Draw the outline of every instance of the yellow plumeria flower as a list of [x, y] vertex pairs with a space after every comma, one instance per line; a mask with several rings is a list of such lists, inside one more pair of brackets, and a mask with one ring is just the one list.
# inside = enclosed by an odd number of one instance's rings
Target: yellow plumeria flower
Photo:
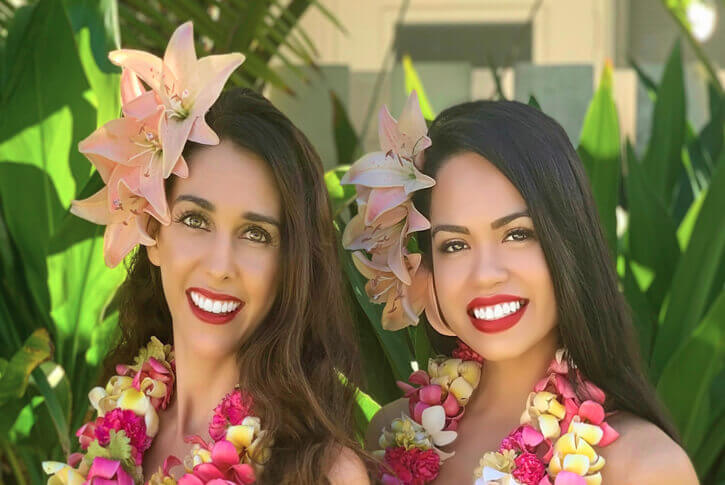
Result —
[[[570, 424], [569, 431], [560, 437], [553, 446], [554, 453], [548, 467], [549, 476], [555, 477], [559, 472], [564, 471], [575, 473], [583, 477], [588, 485], [600, 485], [602, 480], [600, 471], [605, 463], [605, 459], [596, 453], [593, 446], [599, 442], [603, 433], [599, 426], [574, 421]], [[598, 432], [593, 428], [599, 428]]]
[[555, 394], [544, 391], [530, 393], [528, 397], [526, 407], [521, 417], [520, 424], [528, 424], [541, 432], [545, 438], [553, 439], [559, 437], [561, 433], [559, 422], [564, 418], [566, 413], [565, 408], [556, 398]]
[[428, 368], [428, 373], [431, 379], [431, 384], [435, 384], [440, 386], [444, 392], [450, 392], [454, 395], [461, 406], [465, 406], [469, 399], [473, 391], [479, 384], [481, 373], [481, 364], [474, 361], [462, 361], [462, 359], [452, 358], [443, 360], [429, 359]]
[[66, 463], [51, 461], [46, 461], [41, 464], [45, 473], [51, 475], [47, 483], [49, 485], [82, 485], [87, 479], [75, 469]]

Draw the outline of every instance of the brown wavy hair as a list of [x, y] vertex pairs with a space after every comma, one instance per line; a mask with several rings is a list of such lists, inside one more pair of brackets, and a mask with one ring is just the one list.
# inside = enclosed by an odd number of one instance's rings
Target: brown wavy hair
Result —
[[[359, 382], [359, 358], [355, 332], [337, 249], [337, 238], [319, 156], [301, 131], [264, 97], [248, 89], [234, 88], [223, 93], [206, 115], [206, 121], [220, 137], [256, 154], [271, 167], [279, 189], [282, 205], [280, 280], [275, 302], [265, 320], [241, 345], [237, 353], [241, 388], [253, 394], [256, 413], [274, 438], [271, 460], [257, 482], [263, 484], [311, 484], [328, 483], [326, 476], [342, 445], [359, 452], [359, 446], [354, 440], [354, 386], [342, 384], [341, 374], [352, 384]], [[121, 340], [105, 361], [106, 378], [113, 374], [116, 364], [130, 361], [153, 334], [163, 341], [173, 343], [171, 316], [164, 296], [159, 268], [150, 263], [145, 246], [141, 246], [128, 263], [128, 274], [117, 295], [120, 311]], [[193, 164], [193, 153], [199, 145], [189, 142], [184, 149], [184, 157]], [[167, 194], [171, 192], [174, 176], [166, 181]]]

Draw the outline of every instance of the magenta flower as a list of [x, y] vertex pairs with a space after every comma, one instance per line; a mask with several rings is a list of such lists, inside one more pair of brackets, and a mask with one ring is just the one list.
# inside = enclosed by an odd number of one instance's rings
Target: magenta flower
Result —
[[236, 447], [229, 441], [222, 439], [214, 444], [211, 448], [211, 462], [198, 464], [193, 469], [191, 473], [187, 473], [178, 480], [178, 485], [203, 485], [207, 484], [214, 485], [225, 483], [238, 484], [254, 484], [256, 479], [253, 467], [249, 464], [240, 463], [240, 459]]
[[540, 481], [546, 474], [546, 465], [533, 453], [526, 452], [521, 454], [514, 460], [515, 468], [512, 473], [513, 477], [522, 484], [527, 485], [538, 485]]
[[380, 476], [382, 483], [386, 485], [424, 485], [434, 480], [439, 475], [440, 458], [433, 449], [423, 450], [416, 448], [412, 448], [408, 450], [402, 447], [394, 447], [386, 449], [384, 457], [384, 464]]
[[107, 413], [102, 417], [97, 418], [95, 422], [95, 435], [98, 441], [101, 446], [107, 446], [110, 441], [110, 430], [121, 431], [122, 429], [130, 440], [132, 448], [132, 453], [137, 464], [141, 465], [143, 454], [151, 445], [152, 438], [146, 435], [147, 428], [145, 424], [144, 417], [136, 415], [133, 411], [116, 408]]
[[214, 441], [218, 441], [225, 438], [228, 426], [240, 425], [246, 416], [250, 416], [253, 403], [251, 396], [237, 389], [226, 395], [220, 403], [214, 410], [214, 414], [209, 426], [209, 434]]
[[83, 485], [134, 485], [133, 478], [124, 470], [119, 461], [108, 459], [101, 457], [96, 457], [91, 465], [85, 481]]
[[483, 364], [484, 359], [474, 350], [467, 345], [462, 341], [458, 340], [456, 349], [452, 353], [452, 358], [458, 358], [464, 361], [471, 360]]

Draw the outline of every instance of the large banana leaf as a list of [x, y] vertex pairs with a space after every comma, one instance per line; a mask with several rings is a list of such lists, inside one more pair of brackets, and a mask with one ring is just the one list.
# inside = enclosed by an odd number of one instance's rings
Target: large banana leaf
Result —
[[652, 182], [652, 186], [657, 196], [666, 203], [668, 211], [675, 184], [683, 168], [681, 160], [681, 151], [685, 137], [685, 125], [686, 113], [684, 76], [679, 43], [676, 43], [666, 65], [662, 80], [657, 91], [657, 97], [655, 104], [651, 136], [647, 151], [643, 161], [645, 171]]
[[[109, 270], [102, 264], [102, 229], [68, 214], [71, 199], [85, 197], [100, 187], [100, 177], [91, 177], [91, 164], [77, 152], [77, 143], [101, 123], [118, 114], [118, 74], [104, 72], [96, 63], [94, 36], [100, 36], [101, 59], [107, 50], [106, 34], [113, 31], [106, 21], [107, 13], [103, 6], [113, 9], [113, 2], [92, 3], [93, 9], [79, 1], [66, 1], [42, 0], [27, 9], [27, 21], [11, 26], [8, 45], [6, 56], [28, 55], [22, 62], [14, 63], [3, 96], [6, 101], [0, 108], [0, 196], [10, 247], [16, 248], [19, 255], [13, 262], [27, 280], [28, 294], [18, 297], [33, 302], [43, 320], [22, 312], [7, 312], [1, 325], [16, 328], [20, 334], [40, 324], [50, 329], [56, 348], [56, 358], [74, 389], [87, 389], [94, 382], [98, 359], [86, 359], [87, 351], [100, 343], [104, 354], [111, 339], [93, 339], [100, 330], [104, 307], [123, 277], [123, 269]], [[83, 391], [75, 394], [75, 400], [65, 411], [44, 373], [38, 370], [33, 376], [48, 409], [50, 418], [66, 453], [69, 449], [69, 434], [83, 418], [88, 403]]]
[[612, 65], [607, 63], [602, 73], [599, 87], [588, 109], [581, 134], [579, 146], [577, 150], [587, 171], [598, 210], [613, 257], [616, 253], [617, 244], [616, 225], [616, 208], [619, 196], [620, 164], [620, 134], [617, 112], [613, 96]]
[[[685, 447], [693, 456], [705, 437], [707, 429], [711, 425], [710, 402], [710, 390], [714, 379], [725, 366], [725, 292], [722, 292], [705, 317], [692, 334], [671, 356], [657, 385], [657, 389], [679, 429]], [[698, 470], [702, 473], [707, 470]]]
[[717, 166], [693, 229], [687, 248], [680, 261], [675, 272], [668, 307], [656, 339], [651, 366], [653, 377], [657, 379], [682, 341], [690, 335], [706, 313], [711, 303], [710, 296], [722, 292], [722, 281], [718, 280], [725, 258], [725, 210], [725, 150], [720, 156]]

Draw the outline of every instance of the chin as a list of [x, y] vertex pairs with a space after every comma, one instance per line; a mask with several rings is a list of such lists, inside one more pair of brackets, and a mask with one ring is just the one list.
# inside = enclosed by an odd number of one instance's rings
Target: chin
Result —
[[219, 359], [221, 356], [235, 354], [239, 346], [240, 337], [238, 329], [231, 328], [219, 328], [207, 326], [205, 323], [204, 326], [199, 325], [187, 326], [179, 331], [175, 332], [175, 337], [185, 342], [187, 349], [199, 358]]
[[486, 334], [478, 331], [470, 325], [464, 331], [457, 333], [464, 342], [473, 349], [486, 360], [494, 362], [515, 359], [523, 356], [546, 338], [546, 335], [541, 335], [533, 329], [527, 328], [524, 326], [517, 326], [503, 332], [494, 334]]

